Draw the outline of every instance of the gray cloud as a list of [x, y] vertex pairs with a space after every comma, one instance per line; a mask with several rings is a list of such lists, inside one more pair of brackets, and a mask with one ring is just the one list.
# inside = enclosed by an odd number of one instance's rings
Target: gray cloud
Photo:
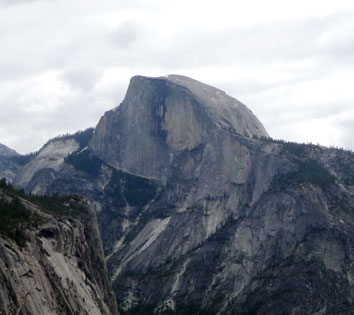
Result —
[[[321, 129], [327, 121], [339, 136], [333, 139], [336, 143], [354, 148], [354, 144], [347, 135], [353, 134], [354, 129], [351, 118], [347, 121], [337, 118], [349, 111], [354, 100], [349, 82], [353, 80], [354, 32], [354, 12], [338, 10], [329, 16], [266, 20], [248, 25], [233, 24], [221, 27], [206, 27], [194, 17], [180, 16], [177, 22], [173, 12], [168, 11], [169, 3], [162, 1], [118, 1], [111, 0], [91, 1], [0, 0], [0, 5], [7, 5], [0, 13], [0, 141], [22, 152], [31, 151], [38, 148], [46, 139], [60, 133], [69, 132], [95, 125], [104, 111], [118, 105], [123, 98], [130, 78], [133, 74], [160, 75], [171, 73], [185, 74], [223, 89], [229, 94], [238, 98], [253, 110], [274, 137], [303, 141], [305, 132], [314, 135], [312, 142], [324, 140], [309, 127], [314, 120]], [[27, 5], [7, 6], [12, 3]]]
[[0, 5], [10, 6], [14, 6], [20, 4], [29, 4], [33, 2], [40, 1], [54, 1], [52, 0], [0, 0]]
[[137, 22], [131, 21], [126, 21], [121, 24], [116, 30], [109, 34], [109, 40], [113, 42], [120, 49], [128, 49], [132, 47], [138, 40], [140, 36], [141, 31], [139, 26]]
[[102, 76], [102, 70], [98, 67], [94, 65], [82, 64], [77, 64], [70, 68], [66, 69], [61, 77], [61, 79], [73, 89], [81, 89], [85, 91], [90, 91], [94, 90], [96, 85]]
[[354, 139], [352, 135], [353, 135], [353, 131], [354, 119], [353, 115], [345, 122], [340, 122], [339, 125], [338, 123], [341, 134], [341, 139], [340, 143], [337, 144], [337, 146], [347, 148], [351, 148], [353, 151], [354, 145]]
[[30, 3], [34, 1], [38, 1], [36, 0], [0, 0], [0, 4], [9, 5], [15, 5], [19, 3]]

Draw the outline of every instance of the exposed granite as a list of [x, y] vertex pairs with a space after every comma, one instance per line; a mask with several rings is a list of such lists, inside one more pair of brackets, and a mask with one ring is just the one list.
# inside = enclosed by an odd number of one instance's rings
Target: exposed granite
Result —
[[[75, 217], [47, 213], [42, 211], [38, 206], [20, 198], [21, 202], [32, 212], [37, 213], [42, 219], [34, 226], [22, 226], [26, 233], [27, 243], [22, 247], [13, 240], [0, 234], [0, 314], [41, 314], [46, 315], [53, 314], [91, 314], [102, 315], [117, 314], [117, 307], [108, 276], [95, 213], [88, 204], [80, 200], [72, 199], [63, 206], [69, 208], [74, 207], [76, 213]], [[13, 200], [13, 194], [9, 195], [0, 191], [0, 199]]]
[[123, 104], [102, 116], [87, 149], [72, 153], [57, 170], [53, 167], [38, 169], [24, 187], [29, 191], [46, 194], [59, 193], [78, 193], [86, 196], [96, 208], [109, 270], [120, 306], [134, 314], [152, 314], [170, 310], [190, 314], [351, 314], [354, 305], [353, 266], [354, 194], [354, 153], [308, 145], [290, 144], [271, 140], [255, 116], [242, 104], [219, 90], [185, 77], [172, 75], [158, 78], [133, 77]]

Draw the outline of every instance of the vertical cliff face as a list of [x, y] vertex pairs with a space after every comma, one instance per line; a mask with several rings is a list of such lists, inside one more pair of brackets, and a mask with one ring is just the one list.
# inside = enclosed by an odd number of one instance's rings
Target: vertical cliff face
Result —
[[213, 314], [252, 313], [263, 314], [302, 313], [351, 313], [353, 285], [351, 280], [354, 270], [350, 262], [354, 256], [351, 230], [354, 224], [351, 204], [354, 200], [353, 182], [347, 179], [354, 174], [350, 166], [353, 154], [316, 147], [282, 143], [267, 139], [267, 133], [252, 113], [243, 105], [216, 89], [181, 76], [169, 76], [155, 79], [139, 77], [133, 78], [126, 97], [120, 107], [105, 114], [98, 125], [90, 147], [92, 152], [113, 167], [141, 176], [157, 179], [157, 194], [139, 208], [128, 202], [117, 207], [103, 208], [100, 219], [108, 256], [108, 264], [118, 299], [122, 307], [137, 312], [176, 310], [192, 314], [209, 312]]
[[123, 104], [102, 116], [87, 147], [65, 151], [66, 156], [60, 158], [60, 166], [36, 163], [26, 164], [24, 174], [18, 174], [18, 179], [30, 174], [22, 184], [27, 191], [45, 194], [65, 194], [76, 193], [86, 196], [96, 208], [109, 271], [120, 307], [134, 314], [146, 314], [173, 311], [190, 314], [352, 314], [354, 298], [353, 236], [354, 224], [354, 154], [350, 152], [272, 140], [254, 115], [242, 104], [219, 90], [189, 78], [173, 75], [159, 78], [133, 77]]
[[7, 222], [7, 227], [1, 224], [0, 243], [0, 314], [7, 314], [98, 314], [117, 314], [117, 307], [108, 276], [95, 214], [90, 205], [75, 197], [55, 201], [55, 211], [50, 207], [44, 211], [42, 207], [43, 199], [37, 199], [41, 204], [29, 202], [22, 195], [18, 196], [16, 191], [7, 189], [0, 189], [0, 212], [2, 223]]
[[120, 106], [114, 110], [107, 112], [101, 119], [95, 131], [90, 148], [94, 154], [115, 167], [142, 176], [165, 180], [171, 173], [171, 163], [175, 154], [183, 150], [191, 150], [210, 141], [215, 135], [215, 130], [226, 129], [232, 129], [241, 135], [249, 137], [254, 136], [267, 136], [266, 131], [258, 120], [242, 103], [228, 96], [222, 91], [183, 76], [172, 75], [158, 78], [134, 77], [131, 81], [126, 97]]

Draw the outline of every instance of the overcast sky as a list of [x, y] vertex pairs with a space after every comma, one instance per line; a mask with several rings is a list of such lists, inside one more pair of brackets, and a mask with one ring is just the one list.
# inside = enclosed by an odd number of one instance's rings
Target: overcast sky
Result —
[[354, 0], [290, 0], [228, 0], [0, 0], [0, 142], [22, 153], [38, 150], [46, 140], [57, 135], [95, 126], [104, 112], [118, 105], [123, 100], [130, 78], [134, 75], [160, 76], [173, 73], [186, 75], [219, 88], [246, 104], [259, 118], [272, 137], [301, 142], [311, 142], [354, 149]]

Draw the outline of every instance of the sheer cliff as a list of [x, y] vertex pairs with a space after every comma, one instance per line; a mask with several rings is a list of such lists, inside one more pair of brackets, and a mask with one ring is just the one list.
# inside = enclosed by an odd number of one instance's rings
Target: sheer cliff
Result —
[[48, 197], [38, 198], [27, 196], [20, 192], [13, 189], [2, 181], [0, 191], [0, 314], [54, 314], [117, 314], [117, 307], [107, 271], [95, 213], [88, 203], [78, 197], [52, 198]]
[[166, 77], [152, 78], [139, 76], [132, 78], [127, 94], [121, 105], [105, 113], [94, 130], [84, 142], [74, 137], [58, 138], [42, 149], [19, 173], [14, 180], [14, 184], [36, 194], [81, 194], [90, 200], [97, 214], [109, 271], [120, 307], [134, 314], [149, 314], [173, 311], [188, 314], [351, 314], [353, 307], [354, 245], [354, 154], [346, 151], [272, 140], [252, 112], [240, 102], [217, 89], [183, 76], [171, 75]]
[[175, 154], [184, 150], [191, 150], [210, 141], [217, 134], [218, 130], [231, 129], [246, 137], [257, 136], [267, 136], [265, 129], [254, 115], [240, 102], [230, 97], [220, 90], [186, 77], [174, 75], [158, 78], [133, 77], [124, 100], [120, 106], [104, 115], [97, 126], [89, 148], [96, 155], [115, 167], [141, 176], [155, 178], [163, 181], [170, 176], [172, 170], [170, 166]]

